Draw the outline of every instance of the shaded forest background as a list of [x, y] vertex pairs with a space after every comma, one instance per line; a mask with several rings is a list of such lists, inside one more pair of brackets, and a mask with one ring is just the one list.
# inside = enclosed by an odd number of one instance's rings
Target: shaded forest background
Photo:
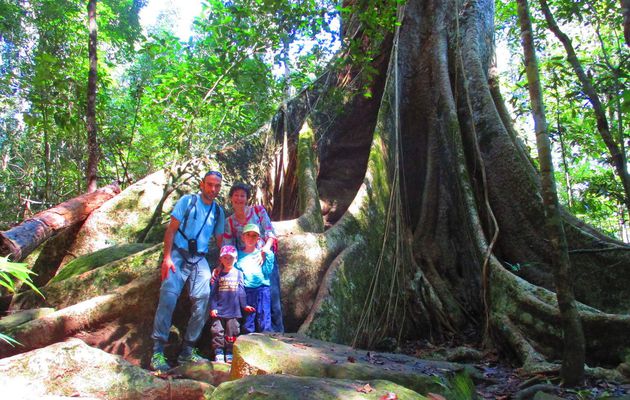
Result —
[[[203, 2], [202, 13], [195, 19], [192, 36], [186, 40], [176, 37], [173, 14], [163, 13], [155, 25], [143, 30], [137, 14], [147, 3], [141, 0], [105, 0], [97, 2], [98, 42], [98, 68], [96, 110], [99, 187], [117, 181], [122, 188], [163, 167], [198, 156], [210, 156], [245, 140], [261, 147], [270, 144], [257, 131], [291, 96], [309, 87], [326, 68], [334, 68], [342, 75], [349, 64], [362, 64], [369, 75], [370, 64], [378, 55], [349, 34], [341, 40], [340, 23], [361, 4], [360, 20], [366, 33], [376, 40], [395, 29], [397, 1], [350, 2], [345, 8], [333, 1], [317, 0], [286, 2], [244, 0]], [[0, 196], [0, 230], [4, 230], [33, 213], [85, 192], [89, 151], [87, 129], [88, 43], [87, 2], [78, 1], [34, 1], [0, 0]], [[563, 205], [580, 218], [618, 239], [628, 242], [627, 199], [608, 147], [599, 133], [592, 104], [567, 59], [567, 51], [551, 31], [538, 3], [533, 2], [531, 7], [560, 198]], [[548, 3], [560, 28], [570, 37], [577, 57], [601, 101], [612, 137], [625, 159], [629, 124], [623, 119], [630, 103], [627, 81], [629, 51], [624, 42], [622, 1], [552, 1]], [[535, 161], [536, 155], [515, 2], [495, 1], [495, 18], [500, 84], [519, 135]], [[261, 193], [259, 200], [276, 211], [280, 206]], [[369, 81], [353, 89], [370, 98]], [[347, 53], [348, 57], [331, 58], [335, 52]], [[281, 155], [282, 145], [273, 151]]]

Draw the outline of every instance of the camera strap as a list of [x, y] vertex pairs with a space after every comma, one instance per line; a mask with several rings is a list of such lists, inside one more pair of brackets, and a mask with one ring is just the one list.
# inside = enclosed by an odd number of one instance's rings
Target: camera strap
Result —
[[[190, 203], [185, 212], [184, 217], [183, 228], [182, 226], [178, 227], [178, 232], [185, 238], [183, 239], [189, 240], [188, 236], [185, 233], [190, 213], [193, 207], [195, 207], [197, 199], [197, 195], [193, 195]], [[205, 225], [210, 215], [213, 211], [215, 207], [215, 203], [214, 200], [211, 206], [201, 227], [197, 233], [194, 238], [196, 240], [199, 236]], [[195, 215], [196, 213], [196, 207], [195, 209]], [[215, 224], [216, 226], [216, 221]]]

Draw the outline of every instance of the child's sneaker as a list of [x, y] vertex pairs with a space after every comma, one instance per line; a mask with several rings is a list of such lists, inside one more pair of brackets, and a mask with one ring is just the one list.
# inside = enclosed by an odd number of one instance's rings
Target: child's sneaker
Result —
[[217, 349], [215, 352], [215, 356], [214, 361], [222, 363], [225, 362], [223, 350], [221, 349]]
[[229, 352], [225, 354], [225, 362], [227, 363], [231, 363], [233, 359], [233, 357], [232, 353]]
[[161, 372], [165, 372], [169, 370], [170, 366], [167, 362], [165, 357], [163, 353], [159, 352], [155, 353], [154, 353], [151, 359], [150, 365], [150, 369], [154, 371]]

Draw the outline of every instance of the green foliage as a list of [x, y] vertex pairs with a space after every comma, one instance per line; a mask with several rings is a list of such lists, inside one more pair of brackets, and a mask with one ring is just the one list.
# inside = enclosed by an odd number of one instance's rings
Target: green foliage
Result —
[[[206, 156], [247, 137], [267, 121], [291, 88], [307, 87], [321, 72], [338, 46], [339, 34], [332, 24], [339, 15], [332, 0], [308, 0], [296, 2], [261, 0], [206, 1], [195, 23], [193, 36], [185, 43], [173, 34], [172, 14], [164, 13], [156, 26], [149, 28], [147, 37], [142, 34], [137, 12], [145, 5], [146, 0], [98, 0], [97, 5], [99, 55], [97, 99], [97, 120], [100, 149], [99, 181], [103, 184], [115, 181], [128, 184], [172, 162], [193, 156]], [[0, 205], [0, 228], [5, 228], [35, 212], [81, 193], [85, 189], [84, 177], [87, 158], [85, 117], [87, 74], [87, 48], [86, 3], [75, 0], [37, 0], [26, 3], [9, 0], [0, 0], [0, 192], [5, 200]], [[289, 75], [279, 76], [280, 66], [289, 66]]]
[[443, 396], [450, 400], [465, 400], [474, 399], [476, 396], [476, 389], [472, 380], [468, 374], [464, 372], [461, 372], [449, 379], [441, 377], [436, 377], [434, 381], [444, 389]]
[[[2, 30], [3, 67], [0, 71], [0, 85], [0, 103], [9, 106], [0, 113], [0, 152], [3, 162], [0, 168], [0, 190], [5, 200], [0, 206], [0, 220], [2, 225], [15, 222], [29, 215], [26, 204], [34, 211], [47, 208], [83, 191], [85, 162], [87, 158], [85, 116], [87, 69], [87, 11], [85, 2], [73, 0], [38, 0], [29, 2], [11, 2], [11, 8], [0, 4], [0, 21], [18, 21], [8, 34], [4, 33], [5, 25], [0, 24]], [[100, 0], [97, 4], [97, 16], [99, 24], [99, 89], [97, 105], [99, 123], [103, 123], [108, 112], [106, 105], [113, 81], [112, 68], [134, 56], [133, 46], [141, 36], [137, 13], [145, 1], [133, 0]], [[108, 168], [103, 168], [105, 180]]]
[[15, 281], [23, 282], [36, 292], [41, 294], [37, 288], [32, 283], [30, 275], [35, 274], [27, 268], [27, 264], [23, 263], [16, 263], [8, 261], [8, 256], [2, 257], [0, 255], [0, 286], [2, 286], [14, 294], [16, 288]]
[[[34, 273], [27, 268], [27, 264], [10, 262], [7, 257], [0, 257], [0, 285], [8, 290], [12, 293], [15, 293], [17, 282], [22, 282], [30, 287], [35, 292], [41, 295], [41, 293], [33, 284], [30, 276]], [[12, 346], [19, 343], [9, 336], [4, 334], [0, 333], [0, 339], [8, 343]]]
[[[567, 61], [566, 50], [549, 30], [536, 2], [529, 4], [532, 12], [546, 112], [554, 153], [554, 160], [560, 198], [564, 206], [587, 222], [618, 238], [628, 241], [628, 212], [624, 205], [624, 193], [619, 180], [613, 173], [609, 152], [597, 130], [595, 117], [591, 103], [584, 93], [575, 73]], [[606, 111], [611, 133], [624, 152], [630, 133], [625, 121], [630, 97], [627, 79], [630, 66], [630, 52], [624, 43], [622, 16], [615, 0], [605, 0], [596, 2], [551, 0], [549, 6], [560, 27], [571, 39], [579, 60], [592, 83]], [[512, 62], [502, 74], [502, 91], [508, 94], [507, 99], [516, 119], [516, 126], [523, 134], [523, 140], [531, 149], [535, 148], [531, 133], [533, 131], [523, 63]], [[495, 2], [496, 8], [497, 35], [510, 54], [509, 59], [522, 59], [519, 41], [514, 2], [501, 0]]]

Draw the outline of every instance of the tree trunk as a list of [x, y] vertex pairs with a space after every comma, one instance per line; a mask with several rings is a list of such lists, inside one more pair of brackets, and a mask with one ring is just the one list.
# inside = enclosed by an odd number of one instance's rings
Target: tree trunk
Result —
[[566, 238], [560, 214], [551, 153], [551, 144], [549, 138], [534, 43], [532, 27], [527, 0], [518, 0], [517, 4], [529, 91], [533, 112], [542, 184], [542, 190], [546, 232], [552, 248], [551, 258], [557, 297], [562, 323], [564, 349], [562, 363], [562, 377], [565, 384], [572, 387], [581, 384], [583, 379], [585, 351], [584, 336], [575, 301], [570, 273], [570, 263], [567, 250]]
[[10, 255], [16, 261], [22, 260], [36, 248], [47, 239], [57, 234], [62, 230], [86, 219], [92, 211], [96, 209], [120, 192], [118, 185], [110, 185], [95, 192], [83, 195], [60, 204], [48, 210], [43, 211], [37, 214], [32, 218], [27, 220], [5, 232], [0, 232], [0, 255]]
[[620, 0], [621, 8], [623, 17], [624, 29], [624, 34], [625, 40], [627, 45], [630, 46], [630, 0]]
[[[281, 236], [279, 262], [282, 267], [282, 287], [288, 327], [321, 338], [367, 346], [378, 344], [383, 338], [445, 338], [465, 332], [476, 332], [479, 341], [484, 337], [520, 361], [527, 371], [550, 367], [545, 360], [562, 358], [562, 324], [553, 288], [554, 249], [545, 234], [545, 212], [540, 177], [514, 133], [492, 75], [494, 5], [490, 0], [463, 3], [413, 0], [405, 4], [399, 33], [375, 43], [345, 20], [345, 32], [351, 32], [378, 54], [369, 66], [349, 65], [341, 73], [324, 75], [312, 90], [299, 94], [289, 105], [291, 125], [300, 127], [307, 118], [315, 134], [318, 168], [317, 189], [327, 229], [324, 233], [284, 229], [291, 221], [277, 223]], [[630, 302], [624, 300], [629, 290], [618, 283], [630, 278], [630, 253], [627, 246], [603, 235], [559, 210], [563, 216], [578, 299], [614, 315], [578, 303], [579, 316], [585, 320], [586, 346], [589, 363], [621, 363], [623, 350], [630, 342], [611, 332], [629, 325]], [[290, 129], [288, 148], [296, 152], [297, 131]], [[299, 190], [286, 192], [289, 198], [297, 198], [304, 189], [300, 181]], [[373, 96], [369, 98], [360, 95], [366, 81]], [[274, 131], [277, 142], [282, 138], [280, 129]], [[368, 80], [364, 70], [376, 71]], [[339, 91], [347, 96], [339, 105]], [[605, 356], [602, 343], [611, 350]], [[599, 330], [609, 325], [609, 332]]]
[[97, 189], [97, 179], [99, 152], [99, 147], [97, 139], [96, 107], [97, 65], [97, 27], [96, 10], [97, 0], [89, 0], [88, 5], [89, 41], [89, 68], [87, 88], [87, 111], [86, 116], [88, 148], [88, 159], [86, 172], [87, 184], [87, 193], [91, 193]]

